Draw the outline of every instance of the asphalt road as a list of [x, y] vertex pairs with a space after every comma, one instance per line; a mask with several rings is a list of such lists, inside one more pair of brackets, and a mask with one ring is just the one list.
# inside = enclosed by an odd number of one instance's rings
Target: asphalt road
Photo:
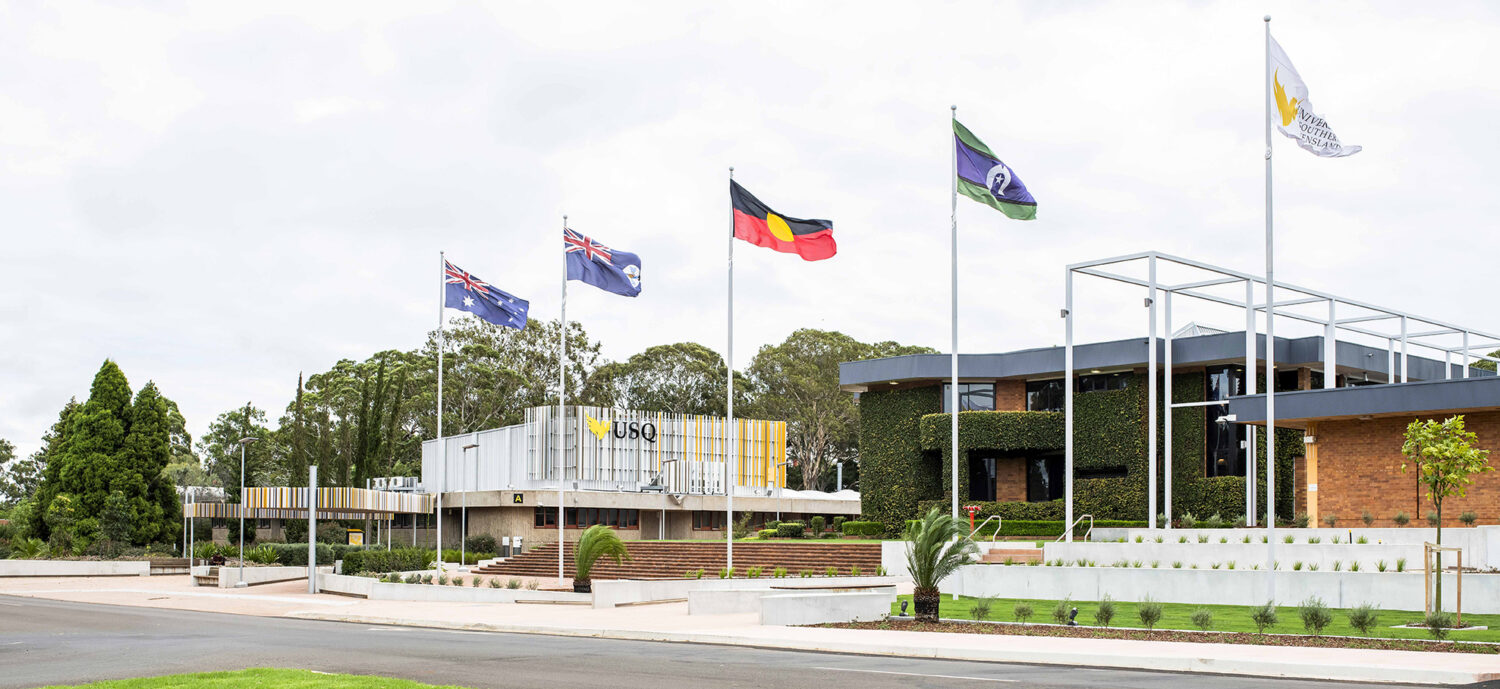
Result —
[[1050, 666], [875, 657], [537, 635], [435, 630], [89, 604], [0, 596], [0, 687], [31, 687], [121, 678], [257, 667], [283, 667], [408, 678], [425, 682], [473, 687], [608, 687], [612, 689], [698, 689], [702, 687], [816, 687], [820, 689], [868, 689], [930, 687], [1240, 688], [1300, 689], [1356, 686], [1352, 684]]

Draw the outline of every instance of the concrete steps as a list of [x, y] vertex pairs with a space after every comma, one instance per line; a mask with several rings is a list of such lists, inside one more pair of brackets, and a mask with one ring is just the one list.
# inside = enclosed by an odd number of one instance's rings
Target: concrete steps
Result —
[[[769, 576], [776, 567], [783, 567], [794, 577], [806, 570], [821, 577], [829, 566], [846, 575], [857, 566], [863, 574], [874, 575], [880, 565], [880, 544], [876, 542], [843, 544], [823, 543], [748, 543], [735, 543], [734, 556], [736, 571], [742, 575], [749, 566], [763, 567], [763, 576]], [[592, 577], [598, 579], [682, 579], [687, 572], [702, 569], [705, 577], [714, 577], [726, 564], [725, 545], [721, 542], [711, 541], [696, 543], [640, 541], [626, 543], [631, 559], [617, 565], [611, 560], [601, 560], [594, 568]], [[477, 573], [493, 575], [556, 577], [558, 553], [556, 544], [547, 544], [524, 554], [477, 569]], [[564, 570], [567, 577], [573, 574], [574, 543], [568, 543], [564, 552]]]

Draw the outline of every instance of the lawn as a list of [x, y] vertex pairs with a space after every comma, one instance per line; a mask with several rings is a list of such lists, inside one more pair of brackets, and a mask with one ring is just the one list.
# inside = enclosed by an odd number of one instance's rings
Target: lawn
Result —
[[[1209, 631], [1256, 632], [1256, 627], [1250, 616], [1251, 609], [1244, 606], [1163, 603], [1162, 617], [1155, 629], [1198, 630], [1189, 617], [1200, 608], [1211, 611], [1214, 621]], [[1379, 611], [1378, 625], [1370, 630], [1369, 637], [1395, 639], [1432, 639], [1426, 628], [1392, 628], [1393, 625], [1420, 622], [1423, 613], [1404, 611]], [[1016, 621], [1013, 612], [1017, 603], [1026, 602], [1032, 606], [1034, 612], [1030, 623], [1053, 624], [1052, 613], [1058, 602], [1054, 600], [993, 599], [988, 621]], [[1449, 637], [1454, 640], [1500, 642], [1500, 615], [1483, 615], [1464, 613], [1464, 624], [1472, 626], [1489, 626], [1487, 630], [1451, 630]], [[1267, 633], [1306, 634], [1296, 606], [1278, 606], [1278, 625], [1267, 629]], [[1138, 604], [1133, 601], [1115, 601], [1115, 613], [1110, 627], [1145, 629], [1138, 616]], [[973, 619], [971, 611], [976, 598], [963, 597], [957, 600], [945, 594], [940, 605], [940, 617], [954, 619]], [[1347, 610], [1332, 608], [1333, 622], [1322, 631], [1325, 636], [1360, 636], [1348, 623]], [[1077, 624], [1093, 625], [1098, 602], [1074, 600], [1069, 607], [1078, 607]], [[899, 613], [901, 600], [910, 601], [911, 595], [899, 597], [892, 610], [893, 614]]]
[[[367, 676], [319, 673], [303, 670], [279, 669], [249, 669], [239, 671], [186, 674], [157, 677], [108, 681], [72, 686], [76, 688], [103, 689], [235, 689], [257, 688], [273, 689], [462, 689], [448, 685], [432, 685], [406, 680]], [[61, 686], [46, 689], [63, 689]]]

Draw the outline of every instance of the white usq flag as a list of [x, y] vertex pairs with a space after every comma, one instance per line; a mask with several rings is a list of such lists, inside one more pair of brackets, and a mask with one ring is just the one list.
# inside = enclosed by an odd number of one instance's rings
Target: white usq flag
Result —
[[1361, 150], [1362, 146], [1342, 144], [1331, 129], [1326, 119], [1313, 111], [1307, 87], [1290, 60], [1277, 42], [1273, 38], [1270, 43], [1271, 49], [1272, 90], [1271, 94], [1273, 123], [1281, 133], [1297, 141], [1300, 147], [1321, 157], [1342, 157], [1351, 155]]

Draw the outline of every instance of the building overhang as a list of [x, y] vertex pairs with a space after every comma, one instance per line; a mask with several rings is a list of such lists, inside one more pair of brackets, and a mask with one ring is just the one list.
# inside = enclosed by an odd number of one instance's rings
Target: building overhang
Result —
[[[1393, 417], [1410, 417], [1500, 410], [1500, 378], [1492, 375], [1486, 377], [1285, 392], [1276, 393], [1276, 427], [1306, 428], [1307, 423], [1334, 420]], [[1230, 397], [1229, 413], [1235, 416], [1237, 423], [1264, 425], [1266, 421], [1266, 402], [1264, 394]]]

